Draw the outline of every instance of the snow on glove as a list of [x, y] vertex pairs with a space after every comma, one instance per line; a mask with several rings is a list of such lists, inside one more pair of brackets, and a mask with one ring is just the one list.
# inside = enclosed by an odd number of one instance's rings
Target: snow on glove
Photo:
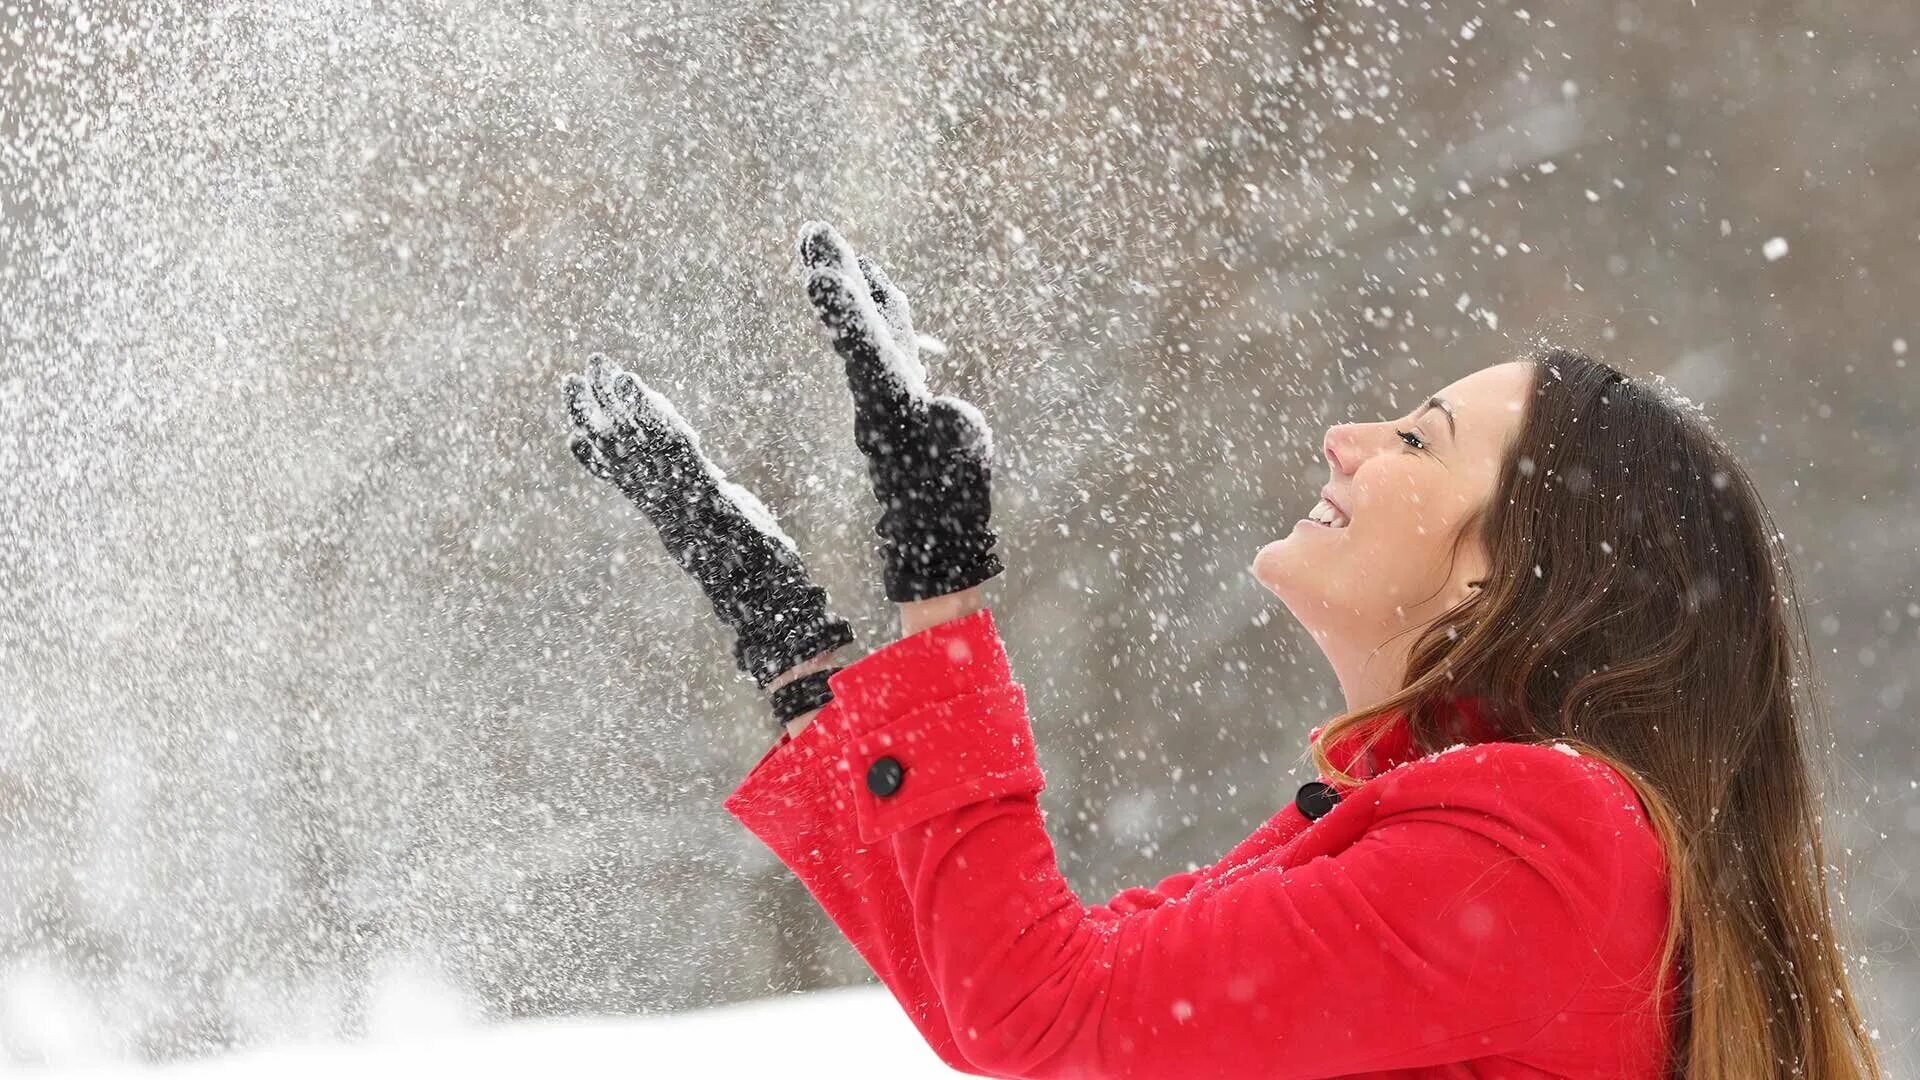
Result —
[[1004, 567], [993, 549], [997, 538], [990, 526], [991, 430], [979, 410], [959, 397], [929, 395], [907, 300], [874, 261], [858, 254], [829, 223], [813, 222], [802, 229], [799, 246], [810, 298], [843, 361], [854, 403], [856, 443], [866, 459], [871, 486], [883, 510], [875, 531], [882, 541], [887, 596], [896, 603], [925, 599], [964, 590], [1001, 573]]
[[828, 613], [826, 593], [808, 579], [794, 543], [759, 499], [727, 477], [702, 451], [696, 434], [668, 400], [601, 356], [594, 356], [585, 375], [568, 375], [564, 389], [573, 429], [569, 444], [576, 458], [595, 475], [615, 485], [653, 521], [668, 552], [702, 587], [720, 620], [736, 633], [734, 653], [737, 665], [763, 689], [775, 676], [826, 650], [850, 643], [853, 637], [849, 623]]

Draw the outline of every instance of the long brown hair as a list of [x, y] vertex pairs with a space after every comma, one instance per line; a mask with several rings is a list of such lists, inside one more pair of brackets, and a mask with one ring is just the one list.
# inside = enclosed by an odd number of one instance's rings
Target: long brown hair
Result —
[[1659, 834], [1669, 873], [1669, 919], [1648, 1008], [1659, 1006], [1671, 975], [1679, 981], [1666, 1074], [1675, 1080], [1756, 1080], [1763, 1077], [1878, 1078], [1883, 1075], [1849, 984], [1840, 934], [1832, 918], [1812, 767], [1825, 741], [1803, 621], [1779, 532], [1751, 481], [1686, 398], [1571, 350], [1535, 351], [1532, 401], [1501, 468], [1495, 499], [1461, 531], [1454, 547], [1478, 527], [1492, 561], [1478, 593], [1418, 630], [1405, 687], [1384, 702], [1328, 720], [1309, 752], [1322, 773], [1342, 785], [1359, 780], [1337, 769], [1324, 752], [1350, 730], [1368, 748], [1398, 713], [1416, 750], [1430, 753], [1455, 740], [1441, 725], [1446, 698], [1476, 696], [1508, 742], [1561, 741], [1616, 768], [1634, 787]]

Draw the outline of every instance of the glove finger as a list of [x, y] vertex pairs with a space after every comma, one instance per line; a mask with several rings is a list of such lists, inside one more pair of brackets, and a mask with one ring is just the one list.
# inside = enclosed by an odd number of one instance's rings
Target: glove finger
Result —
[[669, 460], [683, 470], [691, 468], [710, 476], [722, 475], [702, 451], [698, 435], [669, 399], [630, 373], [622, 372], [612, 382], [611, 393], [653, 455]]
[[823, 221], [812, 221], [802, 227], [799, 240], [800, 255], [803, 266], [809, 273], [826, 270], [851, 274], [859, 272], [854, 249], [831, 224]]
[[620, 369], [610, 380], [607, 393], [617, 417], [637, 434], [640, 442], [651, 445], [665, 434], [645, 399], [650, 390], [634, 374]]
[[[869, 341], [874, 355], [898, 354], [896, 365], [902, 369], [902, 382], [910, 391], [924, 394], [924, 376], [919, 367], [910, 330], [910, 318], [903, 294], [868, 278], [867, 268], [875, 264], [857, 252], [831, 224], [815, 221], [802, 229], [800, 242], [801, 260], [808, 273], [809, 293], [822, 320], [836, 332], [836, 339], [847, 337]], [[902, 324], [910, 331], [906, 337], [895, 336]], [[830, 290], [825, 286], [836, 281], [842, 290]], [[823, 293], [833, 293], [831, 300], [823, 300]]]
[[563, 391], [570, 420], [576, 429], [596, 437], [604, 437], [610, 434], [611, 426], [605, 412], [600, 408], [587, 380], [579, 374], [569, 374], [563, 382]]
[[969, 401], [950, 395], [942, 395], [930, 400], [928, 408], [930, 423], [935, 439], [945, 446], [951, 446], [973, 457], [983, 464], [992, 460], [992, 430], [983, 413]]
[[833, 334], [833, 345], [844, 361], [850, 390], [862, 415], [886, 423], [895, 423], [908, 413], [913, 398], [925, 396], [925, 384], [917, 365], [891, 344], [877, 309], [863, 287], [856, 293], [844, 275], [829, 271], [817, 272], [808, 282], [809, 295], [822, 321]]
[[607, 416], [612, 427], [617, 429], [631, 424], [631, 413], [621, 409], [612, 385], [615, 379], [625, 372], [623, 368], [603, 354], [596, 353], [589, 358], [588, 382], [592, 389], [594, 400]]
[[754, 530], [784, 548], [788, 555], [798, 557], [798, 544], [781, 528], [775, 515], [761, 500], [745, 487], [722, 476], [717, 480], [718, 496]]
[[748, 526], [795, 554], [798, 545], [781, 529], [773, 512], [747, 488], [727, 478], [725, 471], [702, 449], [698, 434], [666, 396], [649, 387], [631, 373], [623, 373], [614, 380], [613, 391], [618, 401], [631, 401], [637, 425], [649, 431], [652, 441], [649, 453], [679, 475], [684, 491], [700, 490], [705, 496], [705, 505], [711, 513], [743, 520]]
[[862, 254], [857, 257], [858, 265], [869, 287], [873, 301], [887, 324], [894, 343], [905, 353], [917, 360], [918, 340], [913, 328], [911, 306], [906, 296], [893, 284], [883, 268], [869, 256]]
[[726, 500], [726, 488], [731, 485], [723, 469], [701, 447], [701, 436], [667, 397], [631, 375], [614, 383], [614, 393], [631, 397], [634, 404], [634, 425], [647, 443], [647, 455], [657, 473], [691, 502], [710, 507]]
[[[809, 270], [810, 296], [813, 292], [812, 279], [823, 273], [839, 274], [846, 282], [848, 291], [858, 299], [850, 306], [867, 320], [868, 335], [877, 343], [876, 350], [910, 396], [923, 401], [928, 395], [925, 371], [919, 355], [924, 351], [943, 356], [948, 348], [937, 338], [915, 332], [910, 304], [904, 292], [897, 288], [878, 261], [857, 252], [828, 222], [809, 222], [800, 232], [801, 263]], [[828, 312], [822, 311], [822, 319], [837, 329]]]
[[591, 438], [584, 434], [576, 432], [569, 438], [569, 446], [573, 455], [590, 474], [602, 480], [613, 480], [612, 473], [606, 461], [599, 455]]

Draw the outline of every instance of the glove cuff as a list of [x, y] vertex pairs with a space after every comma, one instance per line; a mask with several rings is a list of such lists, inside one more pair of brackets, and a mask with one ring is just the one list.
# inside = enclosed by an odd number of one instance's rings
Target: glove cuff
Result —
[[782, 625], [770, 626], [757, 623], [750, 628], [758, 634], [743, 631], [736, 639], [734, 652], [737, 665], [742, 672], [754, 678], [758, 686], [764, 689], [774, 678], [798, 664], [829, 650], [850, 644], [855, 637], [846, 619], [828, 615], [822, 606], [789, 616]]
[[793, 719], [805, 713], [821, 707], [833, 699], [828, 684], [828, 678], [842, 667], [834, 667], [810, 673], [795, 680], [772, 692], [768, 698], [777, 723], [783, 728]]
[[890, 545], [886, 548], [885, 591], [891, 603], [903, 603], [929, 599], [962, 591], [980, 584], [1002, 573], [1005, 565], [990, 549], [995, 540], [989, 533], [983, 544], [973, 546], [966, 556], [927, 559], [923, 552], [916, 552], [913, 559], [902, 558], [900, 550]]

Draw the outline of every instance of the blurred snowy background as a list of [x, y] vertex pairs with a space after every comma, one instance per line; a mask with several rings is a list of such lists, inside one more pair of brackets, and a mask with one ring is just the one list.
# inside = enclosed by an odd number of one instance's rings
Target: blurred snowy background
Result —
[[1920, 1068], [1920, 892], [1909, 884], [1920, 840], [1920, 499], [1920, 7], [1872, 0], [1679, 4], [1642, 2], [1068, 3], [235, 2], [14, 0], [0, 10], [0, 1064], [125, 1062], [518, 1019], [676, 1011], [864, 981], [870, 974], [795, 882], [719, 805], [771, 738], [771, 722], [701, 598], [630, 507], [584, 476], [564, 448], [558, 379], [604, 348], [676, 399], [724, 466], [773, 506], [871, 649], [890, 638], [844, 383], [801, 295], [792, 243], [801, 221], [826, 216], [886, 264], [951, 350], [934, 379], [980, 403], [997, 427], [996, 516], [1011, 569], [989, 592], [1036, 714], [1051, 826], [1069, 879], [1092, 897], [1215, 858], [1293, 796], [1305, 734], [1340, 704], [1330, 670], [1245, 567], [1315, 501], [1326, 425], [1384, 415], [1545, 332], [1702, 401], [1771, 498], [1800, 570], [1834, 729], [1827, 822], [1866, 1002], [1896, 1076]]

